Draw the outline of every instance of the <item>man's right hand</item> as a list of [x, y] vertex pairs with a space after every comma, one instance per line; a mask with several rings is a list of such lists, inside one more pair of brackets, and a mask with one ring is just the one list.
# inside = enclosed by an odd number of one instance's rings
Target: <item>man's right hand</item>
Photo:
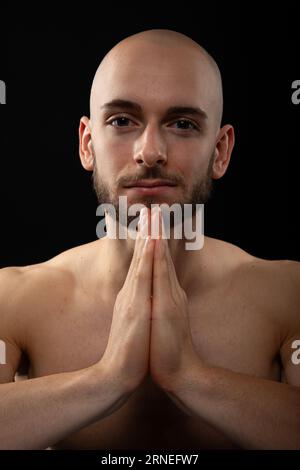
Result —
[[[154, 240], [150, 240], [147, 245], [139, 232], [135, 245], [133, 258], [124, 284], [116, 299], [108, 343], [103, 356], [97, 363], [82, 369], [54, 374], [13, 383], [14, 365], [9, 354], [10, 366], [6, 366], [6, 376], [0, 376], [0, 392], [0, 449], [43, 449], [62, 441], [72, 434], [89, 425], [106, 417], [121, 407], [147, 374], [149, 366], [149, 354], [151, 310], [152, 267]], [[0, 291], [1, 337], [6, 338], [11, 326], [7, 319], [16, 314], [6, 300], [19, 286], [19, 276], [13, 271], [5, 271], [0, 274]]]
[[147, 374], [149, 366], [150, 334], [151, 324], [151, 301], [153, 254], [155, 241], [148, 237], [148, 210], [144, 208], [141, 213], [132, 261], [124, 284], [117, 296], [114, 308], [110, 333], [106, 349], [98, 365], [104, 367], [110, 376], [114, 377], [117, 382], [129, 392], [137, 388], [143, 380]]

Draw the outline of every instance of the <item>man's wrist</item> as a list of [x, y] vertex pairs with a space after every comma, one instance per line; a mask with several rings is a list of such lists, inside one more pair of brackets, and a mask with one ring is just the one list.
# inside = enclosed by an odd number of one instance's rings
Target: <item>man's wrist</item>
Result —
[[195, 360], [178, 373], [165, 382], [163, 388], [167, 394], [178, 399], [183, 403], [187, 403], [187, 404], [200, 394], [203, 396], [209, 394], [211, 389], [211, 368], [205, 365], [199, 360]]
[[121, 406], [128, 398], [132, 392], [130, 386], [123, 381], [119, 375], [99, 362], [99, 363], [89, 367], [83, 371], [83, 377], [87, 385], [87, 392], [91, 400], [93, 400], [96, 406], [98, 406], [100, 414], [104, 413], [103, 417], [110, 414]]

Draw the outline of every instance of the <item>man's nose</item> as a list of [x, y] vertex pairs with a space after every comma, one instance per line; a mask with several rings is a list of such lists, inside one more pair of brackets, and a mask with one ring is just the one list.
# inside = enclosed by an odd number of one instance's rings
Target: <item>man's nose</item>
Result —
[[148, 125], [135, 143], [134, 150], [134, 159], [136, 163], [150, 167], [154, 166], [158, 164], [165, 165], [167, 158], [167, 146], [161, 131], [156, 125]]

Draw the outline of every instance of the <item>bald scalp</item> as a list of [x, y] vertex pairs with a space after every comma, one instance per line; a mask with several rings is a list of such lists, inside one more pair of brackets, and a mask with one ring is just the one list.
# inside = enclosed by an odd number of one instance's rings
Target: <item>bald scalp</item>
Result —
[[[139, 48], [144, 50], [144, 55], [150, 54], [153, 59], [153, 48], [170, 50], [168, 52], [172, 58], [172, 51], [182, 50], [194, 57], [194, 60], [198, 61], [202, 68], [205, 68], [210, 75], [210, 91], [214, 98], [216, 112], [217, 126], [220, 128], [223, 110], [223, 98], [221, 74], [218, 65], [210, 54], [201, 46], [189, 37], [181, 33], [175, 31], [163, 29], [154, 29], [137, 33], [126, 38], [115, 45], [105, 56], [101, 62], [95, 74], [91, 89], [90, 100], [90, 110], [91, 120], [93, 118], [95, 107], [99, 105], [98, 101], [97, 92], [103, 77], [109, 67], [114, 67], [114, 64], [126, 61], [126, 58], [130, 59], [132, 52]], [[160, 64], [158, 59], [157, 64], [159, 70]]]

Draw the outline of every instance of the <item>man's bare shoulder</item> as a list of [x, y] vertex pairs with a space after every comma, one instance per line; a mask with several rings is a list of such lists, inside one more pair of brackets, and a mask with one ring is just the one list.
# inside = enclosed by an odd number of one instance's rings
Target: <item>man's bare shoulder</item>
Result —
[[208, 238], [209, 250], [213, 255], [211, 259], [221, 277], [227, 276], [232, 288], [235, 286], [257, 296], [260, 291], [272, 292], [273, 297], [284, 297], [286, 302], [287, 297], [296, 304], [300, 294], [300, 264], [298, 261], [286, 260], [270, 260], [256, 257], [237, 246], [224, 241], [211, 238]]
[[283, 276], [292, 285], [297, 285], [299, 290], [300, 274], [300, 262], [292, 260], [270, 260], [257, 257], [249, 253], [238, 246], [228, 242], [208, 237], [205, 237], [211, 245], [210, 250], [213, 251], [217, 259], [222, 261], [231, 268], [237, 269], [241, 271], [246, 275], [250, 274], [255, 276], [259, 275], [272, 282], [278, 280]]
[[[29, 334], [35, 327], [39, 315], [52, 300], [58, 297], [62, 298], [62, 286], [66, 284], [66, 276], [59, 271], [49, 267], [46, 262], [37, 265], [20, 267], [11, 267], [0, 269], [0, 337], [6, 346], [6, 366], [1, 368], [0, 382], [3, 383], [12, 381], [17, 370], [20, 369], [25, 358], [24, 354], [27, 350], [27, 339], [30, 335]], [[59, 287], [55, 295], [51, 295], [52, 288], [55, 284]]]
[[57, 286], [65, 287], [68, 280], [71, 280], [71, 274], [67, 269], [63, 269], [54, 265], [51, 265], [51, 261], [47, 261], [39, 264], [19, 267], [8, 267], [0, 270], [0, 302], [8, 307], [12, 307], [24, 299], [24, 294], [27, 297], [31, 294], [37, 297], [42, 297], [44, 293], [48, 291], [52, 287]]
[[226, 256], [232, 259], [230, 266], [230, 291], [232, 296], [233, 293], [253, 305], [257, 305], [272, 316], [273, 320], [281, 324], [283, 328], [287, 329], [300, 327], [300, 262], [292, 260], [269, 260], [256, 257], [251, 255], [238, 247], [234, 245], [227, 244], [221, 248], [227, 252]]
[[60, 301], [62, 297], [65, 298], [73, 294], [77, 286], [77, 281], [78, 263], [82, 262], [90, 256], [91, 248], [92, 243], [76, 247], [66, 251], [44, 262], [36, 264], [20, 267], [16, 266], [4, 268], [0, 270], [0, 311], [1, 317], [9, 313], [11, 315], [16, 309], [25, 311], [27, 307], [31, 308], [34, 305], [43, 305], [48, 302]]
[[68, 312], [70, 305], [77, 305], [81, 296], [77, 273], [78, 260], [84, 260], [88, 263], [87, 259], [92, 257], [93, 249], [87, 244], [63, 252], [51, 259], [42, 263], [20, 267], [14, 266], [0, 269], [0, 340], [5, 341], [7, 353], [7, 367], [0, 377], [0, 382], [5, 382], [13, 380], [14, 375], [25, 357], [22, 353], [28, 354], [30, 339], [35, 336], [41, 325], [45, 324], [45, 320], [58, 316], [62, 317], [65, 311]]
[[251, 293], [251, 287], [256, 288], [253, 293], [257, 295], [260, 291], [263, 296], [263, 290], [267, 294], [271, 295], [278, 306], [283, 302], [295, 307], [298, 305], [299, 312], [300, 290], [300, 263], [292, 260], [269, 260], [256, 257], [250, 257], [247, 261], [246, 259], [236, 268], [236, 279], [245, 284], [245, 286]]

